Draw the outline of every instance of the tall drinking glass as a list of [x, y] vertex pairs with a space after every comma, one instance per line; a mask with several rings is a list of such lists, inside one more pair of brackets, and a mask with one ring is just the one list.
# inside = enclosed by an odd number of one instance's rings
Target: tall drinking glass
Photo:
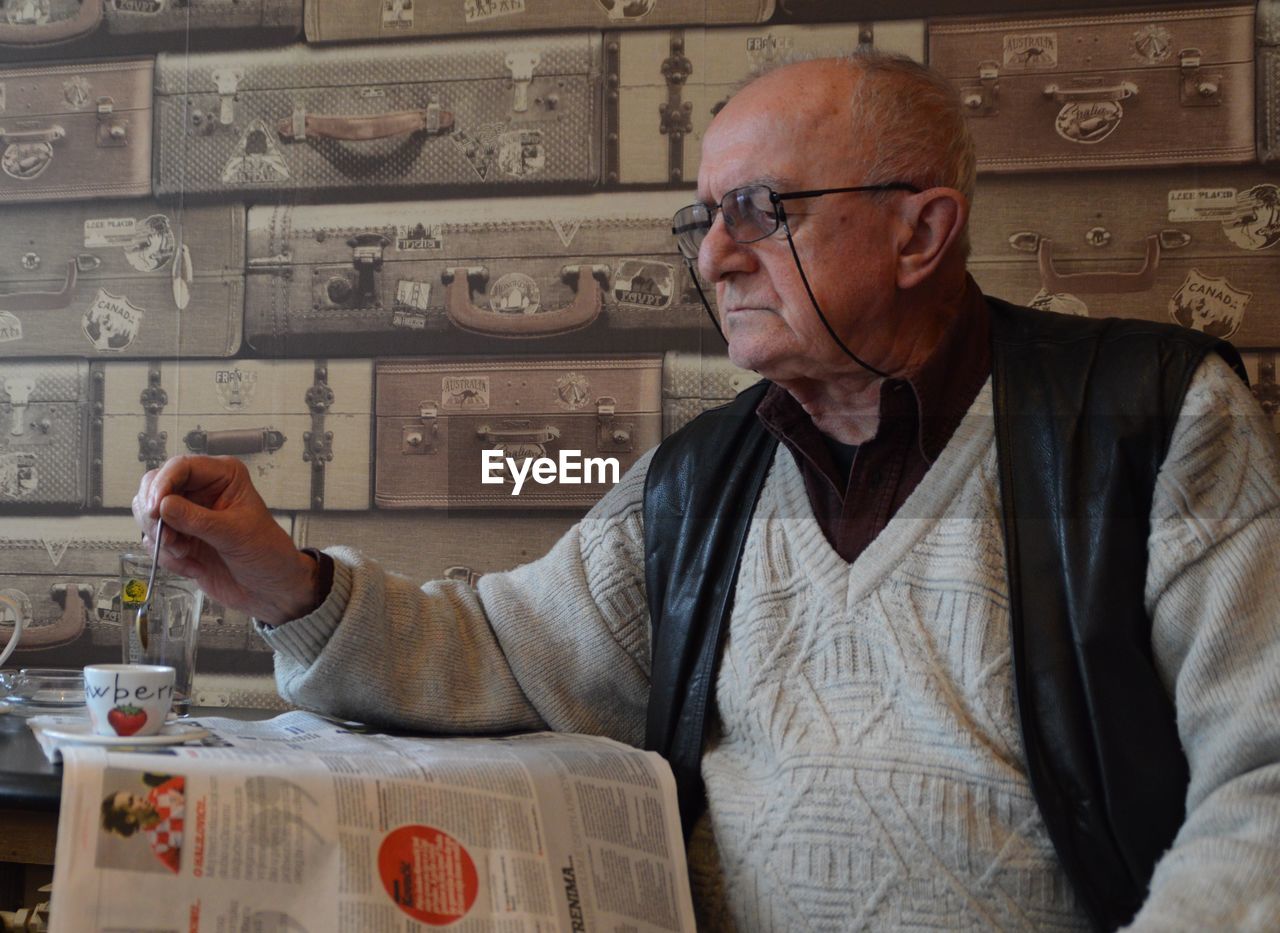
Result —
[[188, 715], [191, 703], [199, 627], [204, 595], [195, 582], [161, 568], [156, 570], [155, 591], [147, 608], [142, 626], [138, 625], [138, 611], [146, 597], [147, 581], [151, 571], [152, 557], [148, 552], [121, 555], [121, 625], [124, 663], [135, 663], [172, 666], [176, 672], [173, 709], [180, 716]]

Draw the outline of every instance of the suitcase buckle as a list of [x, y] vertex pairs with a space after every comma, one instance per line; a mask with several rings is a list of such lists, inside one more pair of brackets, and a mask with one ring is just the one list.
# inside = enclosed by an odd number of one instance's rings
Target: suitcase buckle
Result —
[[474, 588], [482, 574], [466, 566], [457, 565], [446, 568], [443, 573], [443, 579], [462, 582], [473, 588]]
[[997, 112], [996, 100], [998, 93], [999, 66], [996, 62], [987, 60], [980, 63], [978, 70], [978, 84], [966, 84], [961, 87], [961, 100], [967, 116], [976, 117], [994, 116]]
[[114, 100], [109, 97], [100, 97], [97, 103], [97, 146], [102, 147], [122, 147], [128, 144], [128, 120], [114, 115]]
[[433, 454], [437, 451], [438, 429], [438, 405], [430, 401], [422, 401], [419, 407], [419, 424], [410, 423], [402, 426], [401, 454]]
[[30, 398], [35, 386], [34, 377], [26, 376], [12, 376], [5, 379], [4, 384], [4, 390], [8, 397], [11, 408], [11, 421], [10, 434], [15, 436], [22, 435], [25, 430], [25, 414], [30, 402]]
[[243, 78], [243, 70], [239, 68], [220, 68], [213, 71], [212, 78], [217, 88], [217, 92], [220, 98], [219, 123], [225, 126], [231, 126], [235, 120], [235, 106], [234, 102], [239, 83]]
[[537, 51], [527, 50], [522, 50], [507, 54], [505, 61], [508, 69], [511, 73], [514, 88], [513, 111], [519, 113], [528, 112], [528, 92], [533, 76], [533, 72], [540, 59], [540, 55]]
[[377, 290], [375, 273], [383, 266], [384, 252], [390, 241], [384, 236], [376, 233], [361, 233], [348, 240], [348, 244], [352, 249], [352, 262], [358, 276], [357, 291], [363, 306], [369, 303], [376, 303]]
[[597, 399], [597, 446], [599, 451], [631, 451], [634, 446], [633, 439], [634, 423], [618, 421], [616, 417], [617, 399], [607, 396], [602, 396]]
[[1181, 93], [1181, 105], [1186, 106], [1218, 106], [1222, 103], [1221, 92], [1222, 74], [1205, 72], [1201, 67], [1201, 50], [1196, 48], [1182, 49], [1179, 54]]

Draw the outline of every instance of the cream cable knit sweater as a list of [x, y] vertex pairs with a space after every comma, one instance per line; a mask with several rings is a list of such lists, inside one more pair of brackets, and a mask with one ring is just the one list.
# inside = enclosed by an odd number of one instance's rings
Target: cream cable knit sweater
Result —
[[[716, 695], [718, 718], [703, 761], [710, 805], [690, 847], [690, 865], [704, 926], [741, 929], [1080, 928], [1085, 922], [1057, 862], [1028, 788], [1011, 691], [1006, 595], [989, 387], [982, 392], [940, 459], [883, 534], [851, 565], [840, 560], [817, 528], [792, 456], [781, 448], [768, 478], [747, 545]], [[1270, 427], [1233, 374], [1214, 357], [1197, 372], [1157, 488], [1146, 590], [1156, 662], [1175, 700], [1192, 775], [1186, 824], [1158, 869], [1135, 930], [1280, 928], [1280, 523], [1280, 452]], [[541, 561], [482, 579], [477, 592], [453, 581], [416, 585], [340, 548], [332, 596], [313, 614], [270, 631], [282, 696], [336, 715], [442, 731], [550, 727], [641, 740], [648, 683], [648, 620], [643, 583], [641, 508], [647, 456]]]

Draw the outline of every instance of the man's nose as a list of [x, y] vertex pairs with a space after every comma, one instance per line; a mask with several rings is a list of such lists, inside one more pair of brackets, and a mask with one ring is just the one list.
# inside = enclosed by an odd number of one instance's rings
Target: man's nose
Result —
[[756, 261], [749, 246], [736, 242], [730, 234], [722, 211], [717, 211], [711, 227], [708, 231], [699, 249], [698, 261], [699, 271], [704, 280], [711, 283], [716, 283], [730, 273], [750, 271]]

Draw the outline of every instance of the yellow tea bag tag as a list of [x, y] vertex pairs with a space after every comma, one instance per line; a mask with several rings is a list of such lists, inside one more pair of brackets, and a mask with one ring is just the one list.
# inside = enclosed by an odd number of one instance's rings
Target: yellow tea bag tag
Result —
[[146, 600], [147, 588], [145, 581], [138, 579], [130, 579], [125, 585], [122, 591], [122, 604], [125, 606], [135, 606], [141, 604]]

